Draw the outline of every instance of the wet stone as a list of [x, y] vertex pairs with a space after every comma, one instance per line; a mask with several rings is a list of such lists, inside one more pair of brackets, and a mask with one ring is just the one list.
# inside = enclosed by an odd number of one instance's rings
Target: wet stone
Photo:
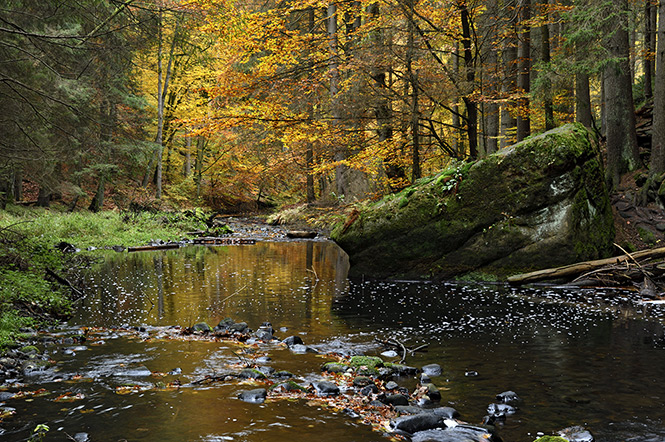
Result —
[[592, 434], [582, 426], [574, 426], [563, 429], [557, 433], [564, 438], [571, 442], [594, 442], [594, 438]]
[[508, 404], [514, 403], [519, 401], [519, 398], [517, 394], [513, 391], [506, 391], [496, 395], [496, 399], [499, 403]]
[[396, 406], [394, 407], [397, 412], [401, 415], [410, 415], [422, 413], [426, 411], [422, 408], [415, 406], [408, 405], [406, 406]]
[[295, 376], [291, 373], [292, 372], [282, 370], [283, 371], [278, 371], [273, 374], [273, 377], [276, 378], [284, 378], [282, 379], [291, 378]]
[[364, 387], [374, 383], [371, 378], [364, 376], [358, 376], [353, 379], [353, 386], [358, 387]]
[[76, 433], [73, 437], [74, 441], [79, 442], [89, 442], [90, 440], [89, 434], [88, 433], [80, 432], [78, 433]]
[[420, 413], [412, 415], [402, 416], [394, 419], [390, 422], [390, 428], [394, 431], [404, 432], [410, 434], [432, 429], [445, 427], [444, 419], [432, 413]]
[[255, 389], [239, 393], [238, 398], [245, 402], [254, 403], [260, 403], [264, 402], [267, 396], [267, 390], [262, 388], [258, 388], [260, 389]]
[[439, 390], [436, 386], [436, 385], [430, 383], [425, 385], [427, 388], [427, 395], [431, 401], [440, 401], [441, 399], [441, 394]]
[[509, 415], [512, 415], [516, 413], [516, 409], [512, 406], [507, 404], [490, 404], [487, 409], [489, 415], [498, 419], [502, 419]]
[[322, 367], [322, 371], [326, 372], [335, 373], [343, 373], [347, 371], [348, 367], [348, 366], [342, 364], [331, 362], [327, 363], [325, 363]]
[[268, 376], [272, 375], [275, 371], [276, 370], [272, 367], [266, 366], [261, 366], [256, 369], [265, 375]]
[[203, 322], [202, 323], [198, 323], [196, 324], [192, 327], [192, 331], [197, 332], [201, 332], [206, 333], [211, 331], [212, 329], [207, 323]]
[[317, 395], [322, 396], [334, 396], [339, 395], [340, 391], [339, 387], [335, 384], [331, 382], [327, 381], [320, 381], [318, 382], [313, 382], [312, 385], [316, 391]]
[[290, 336], [286, 338], [281, 342], [283, 343], [289, 347], [291, 347], [295, 345], [304, 345], [304, 343], [300, 337], [298, 336]]
[[409, 405], [409, 401], [407, 396], [400, 394], [392, 394], [384, 397], [381, 401], [382, 402], [387, 405], [391, 405], [395, 406], [400, 405], [406, 406]]
[[448, 419], [456, 419], [460, 417], [460, 413], [455, 409], [451, 407], [438, 407], [430, 410], [429, 411], [441, 417]]
[[368, 396], [372, 394], [376, 394], [378, 393], [378, 389], [376, 385], [372, 384], [362, 388], [360, 391], [360, 395]]
[[385, 388], [388, 390], [394, 390], [398, 388], [399, 386], [396, 382], [392, 381], [390, 381], [385, 384]]
[[396, 351], [392, 350], [389, 350], [382, 352], [381, 355], [382, 356], [389, 358], [397, 357], [398, 355], [398, 353]]
[[459, 425], [453, 428], [445, 428], [431, 429], [415, 433], [411, 438], [412, 442], [491, 442], [500, 440], [484, 429], [480, 427], [476, 427]]
[[267, 377], [261, 371], [254, 369], [243, 369], [238, 375], [239, 378], [246, 379], [264, 379]]
[[422, 372], [426, 375], [430, 377], [440, 376], [442, 374], [442, 370], [440, 365], [438, 364], [429, 364], [422, 367]]

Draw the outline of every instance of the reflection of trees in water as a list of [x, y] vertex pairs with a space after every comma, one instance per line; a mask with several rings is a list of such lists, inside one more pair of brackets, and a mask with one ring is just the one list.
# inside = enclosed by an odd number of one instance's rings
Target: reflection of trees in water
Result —
[[344, 263], [345, 254], [333, 243], [308, 241], [279, 243], [263, 242], [250, 246], [188, 247], [177, 250], [146, 252], [115, 256], [95, 271], [91, 277], [101, 288], [89, 314], [85, 317], [86, 322], [114, 318], [125, 322], [188, 326], [204, 320], [212, 325], [227, 315], [246, 322], [255, 327], [264, 321], [271, 321], [277, 326], [317, 328], [330, 321], [330, 307], [334, 292], [345, 289], [347, 264]]

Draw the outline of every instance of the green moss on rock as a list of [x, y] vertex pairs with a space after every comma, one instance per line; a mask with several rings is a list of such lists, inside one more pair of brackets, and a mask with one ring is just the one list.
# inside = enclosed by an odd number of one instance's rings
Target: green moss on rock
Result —
[[603, 257], [611, 253], [614, 234], [611, 209], [605, 185], [599, 153], [588, 131], [580, 124], [570, 124], [528, 139], [477, 162], [454, 166], [426, 180], [421, 180], [394, 198], [387, 198], [360, 209], [360, 217], [344, 234], [337, 228], [331, 235], [350, 256], [352, 275], [370, 275], [375, 277], [444, 278], [477, 272], [503, 276], [511, 272], [563, 265], [578, 261]]
[[372, 368], [372, 369], [384, 366], [384, 361], [380, 357], [370, 356], [352, 356], [349, 362], [350, 366], [355, 368], [359, 367], [363, 367]]

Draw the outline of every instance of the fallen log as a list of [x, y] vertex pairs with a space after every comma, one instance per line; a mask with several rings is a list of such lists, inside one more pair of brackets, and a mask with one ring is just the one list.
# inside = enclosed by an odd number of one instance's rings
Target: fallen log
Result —
[[509, 283], [518, 285], [547, 280], [555, 279], [576, 277], [580, 275], [606, 266], [619, 264], [645, 258], [658, 258], [665, 257], [665, 247], [640, 251], [610, 258], [582, 262], [556, 268], [550, 268], [522, 274], [514, 275], [506, 279]]

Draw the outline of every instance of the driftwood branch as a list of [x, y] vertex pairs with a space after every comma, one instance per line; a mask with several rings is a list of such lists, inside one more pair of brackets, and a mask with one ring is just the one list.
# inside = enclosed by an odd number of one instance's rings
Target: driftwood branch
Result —
[[607, 266], [615, 265], [645, 258], [660, 258], [665, 257], [665, 247], [655, 249], [645, 250], [610, 258], [582, 262], [560, 267], [541, 270], [528, 273], [515, 275], [508, 278], [508, 282], [517, 285], [547, 280], [565, 278], [573, 278], [585, 273], [589, 273]]
[[76, 294], [76, 299], [80, 299], [85, 297], [84, 293], [77, 289], [71, 282], [55, 273], [52, 269], [48, 268], [46, 270], [46, 274], [62, 285], [66, 286], [72, 290], [72, 292]]

